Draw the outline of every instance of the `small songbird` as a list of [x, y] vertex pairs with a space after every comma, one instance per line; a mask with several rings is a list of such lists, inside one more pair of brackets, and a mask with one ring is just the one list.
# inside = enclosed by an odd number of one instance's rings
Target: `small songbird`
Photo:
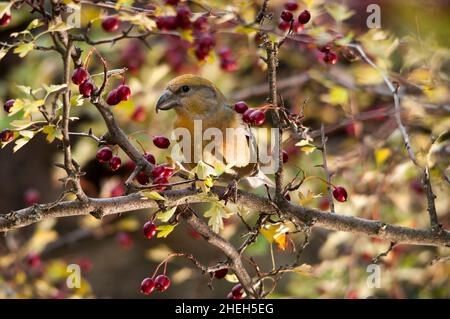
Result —
[[[170, 81], [162, 94], [159, 98], [156, 105], [156, 111], [173, 109], [177, 116], [174, 125], [174, 129], [185, 129], [193, 138], [196, 134], [196, 127], [201, 126], [201, 133], [207, 138], [202, 138], [202, 143], [195, 143], [194, 139], [190, 139], [191, 159], [184, 162], [189, 167], [193, 167], [197, 164], [193, 161], [194, 153], [201, 149], [202, 155], [200, 159], [215, 168], [220, 161], [227, 168], [224, 174], [219, 177], [229, 181], [238, 181], [244, 178], [261, 178], [255, 158], [254, 153], [256, 149], [251, 141], [252, 136], [248, 127], [244, 124], [240, 115], [234, 111], [233, 107], [228, 104], [225, 97], [213, 82], [199, 76], [187, 74], [176, 77]], [[211, 142], [207, 137], [210, 130], [216, 128], [216, 132], [220, 132], [223, 138], [223, 144], [219, 145], [212, 150], [208, 146]], [[227, 129], [233, 129], [237, 136], [231, 137], [227, 135]], [[264, 175], [264, 179], [267, 184], [273, 183]]]

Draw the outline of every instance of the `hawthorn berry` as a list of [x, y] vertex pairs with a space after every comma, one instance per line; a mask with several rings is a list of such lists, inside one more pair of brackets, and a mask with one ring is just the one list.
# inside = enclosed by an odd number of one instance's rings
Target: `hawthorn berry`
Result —
[[4, 105], [4, 109], [6, 113], [9, 113], [11, 108], [12, 108], [15, 102], [15, 100], [13, 99], [9, 99], [11, 100], [7, 100]]
[[326, 52], [323, 57], [323, 60], [325, 63], [333, 65], [334, 64], [337, 62], [337, 55], [335, 53], [331, 52]]
[[298, 8], [298, 4], [294, 1], [291, 0], [287, 2], [284, 5], [285, 9], [289, 10], [290, 11], [296, 11]]
[[298, 22], [302, 24], [305, 24], [309, 22], [311, 18], [311, 15], [309, 11], [308, 10], [304, 10], [303, 13], [302, 11], [298, 17]]
[[14, 138], [14, 134], [12, 130], [6, 129], [0, 133], [0, 136], [1, 142], [5, 143], [9, 142]]
[[232, 288], [231, 293], [234, 297], [240, 296], [238, 297], [242, 296], [243, 292], [242, 291], [243, 287], [240, 283], [236, 285]]
[[144, 107], [142, 106], [138, 106], [134, 111], [131, 117], [134, 121], [139, 122], [144, 122], [146, 118], [146, 112]]
[[238, 69], [238, 65], [236, 60], [232, 59], [229, 59], [225, 60], [221, 60], [220, 66], [222, 70], [226, 71], [227, 72], [233, 72], [237, 70]]
[[205, 15], [203, 15], [199, 17], [193, 22], [193, 29], [200, 32], [203, 32], [208, 30], [208, 23], [207, 16]]
[[143, 229], [144, 236], [149, 239], [151, 239], [156, 234], [157, 228], [156, 224], [150, 221], [149, 221], [145, 223]]
[[169, 278], [167, 276], [163, 275], [158, 275], [155, 280], [156, 288], [158, 290], [162, 292], [163, 292], [169, 288], [170, 284], [171, 283]]
[[108, 94], [106, 99], [106, 103], [109, 105], [116, 105], [120, 103], [121, 102], [121, 98], [118, 93], [117, 89], [112, 89]]
[[129, 86], [125, 85], [121, 85], [115, 90], [117, 90], [117, 94], [119, 99], [122, 101], [126, 101], [130, 98], [131, 94], [131, 90]]
[[297, 21], [295, 21], [293, 22], [292, 31], [295, 33], [300, 33], [303, 29], [304, 27], [305, 26]]
[[97, 151], [96, 158], [100, 163], [104, 163], [109, 161], [112, 157], [112, 150], [108, 147], [104, 147]]
[[235, 103], [234, 108], [236, 112], [241, 114], [245, 113], [248, 109], [248, 105], [243, 101], [238, 101], [240, 102]]
[[283, 21], [289, 22], [293, 20], [293, 14], [292, 12], [287, 10], [283, 10], [280, 16]]
[[284, 150], [282, 151], [282, 155], [283, 163], [284, 163], [288, 162], [289, 158], [289, 157], [288, 153]]
[[169, 178], [173, 175], [174, 171], [174, 169], [175, 168], [166, 166], [163, 174], [163, 177], [168, 178]]
[[86, 81], [89, 75], [88, 71], [83, 67], [79, 67], [74, 70], [74, 71], [71, 78], [73, 83], [77, 85], [79, 85]]
[[130, 235], [130, 234], [123, 232], [118, 232], [116, 236], [116, 240], [120, 247], [124, 249], [129, 249], [135, 243]]
[[40, 192], [34, 189], [28, 189], [24, 194], [24, 203], [25, 201], [26, 205], [31, 206], [38, 203], [40, 199]]
[[163, 149], [167, 149], [170, 145], [170, 141], [167, 137], [163, 136], [156, 136], [153, 138], [153, 142], [156, 147]]
[[6, 26], [10, 24], [12, 18], [10, 14], [6, 13], [0, 18], [0, 26]]
[[110, 197], [119, 197], [124, 195], [125, 191], [125, 189], [123, 185], [119, 183], [111, 190]]
[[258, 126], [262, 125], [264, 122], [266, 118], [265, 113], [259, 110], [255, 110], [250, 116], [250, 122], [255, 125]]
[[140, 290], [143, 294], [147, 295], [151, 294], [154, 290], [156, 286], [156, 285], [153, 279], [151, 278], [145, 278], [141, 283]]
[[121, 160], [119, 156], [114, 156], [110, 159], [109, 164], [110, 168], [113, 172], [114, 171], [118, 170], [121, 166]]
[[84, 97], [90, 97], [94, 89], [94, 86], [92, 82], [88, 80], [85, 81], [79, 85], [79, 91], [83, 96]]
[[176, 16], [158, 16], [156, 20], [156, 25], [159, 30], [167, 30], [165, 31], [175, 30], [177, 27], [177, 20]]
[[227, 295], [227, 299], [242, 299], [242, 295], [240, 295], [234, 296], [231, 292]]
[[155, 155], [153, 155], [149, 153], [144, 153], [143, 157], [144, 155], [144, 157], [148, 162], [152, 164], [156, 164], [156, 160], [154, 156]]
[[26, 256], [26, 261], [29, 266], [33, 268], [37, 268], [41, 266], [41, 259], [39, 255], [35, 253], [31, 253]]
[[149, 182], [149, 178], [147, 174], [144, 172], [142, 171], [137, 174], [136, 179], [137, 180], [139, 184], [144, 185], [148, 184]]
[[221, 279], [225, 277], [228, 273], [228, 268], [224, 268], [219, 270], [218, 270], [214, 272], [214, 277], [218, 279]]
[[335, 187], [332, 193], [333, 193], [333, 197], [338, 201], [341, 202], [345, 202], [347, 199], [347, 192], [345, 188], [341, 186], [336, 186], [338, 187]]
[[252, 123], [250, 118], [254, 111], [255, 112], [256, 110], [250, 108], [246, 110], [243, 114], [243, 121], [248, 124]]
[[192, 14], [191, 10], [187, 7], [183, 7], [178, 7], [176, 11], [176, 26], [182, 29], [188, 29], [191, 27], [191, 23], [190, 18]]
[[[163, 176], [156, 178], [153, 180], [153, 184], [155, 185], [160, 184], [168, 184], [169, 182], [167, 178]], [[164, 186], [159, 186], [161, 187], [157, 187], [154, 189], [159, 190], [163, 190], [167, 188]]]
[[102, 22], [102, 27], [105, 32], [114, 32], [118, 30], [120, 26], [120, 21], [118, 17], [114, 16], [108, 16], [110, 17], [106, 17]]
[[151, 173], [151, 177], [154, 179], [156, 178], [163, 177], [165, 172], [165, 166], [163, 165], [158, 165], [154, 167]]
[[181, 0], [165, 0], [165, 3], [168, 5], [177, 6], [180, 1]]
[[287, 31], [290, 29], [291, 23], [283, 20], [280, 20], [279, 25], [278, 23], [278, 28], [281, 30], [286, 32]]

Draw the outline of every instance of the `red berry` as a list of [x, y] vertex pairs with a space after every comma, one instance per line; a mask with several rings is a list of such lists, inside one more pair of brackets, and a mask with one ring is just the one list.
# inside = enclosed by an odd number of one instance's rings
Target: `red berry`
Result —
[[164, 176], [165, 168], [165, 166], [163, 165], [158, 165], [154, 167], [151, 173], [151, 176], [153, 179], [158, 178]]
[[177, 6], [180, 1], [181, 0], [165, 0], [165, 3], [168, 5]]
[[[155, 178], [153, 181], [153, 182], [154, 185], [159, 184], [163, 184], [161, 185], [167, 184], [169, 183], [168, 179], [166, 177], [162, 176], [162, 177]], [[163, 190], [167, 188], [163, 186], [159, 186], [161, 187], [157, 187], [154, 189], [159, 190]]]
[[125, 191], [125, 189], [123, 185], [121, 184], [117, 184], [111, 191], [110, 197], [119, 197], [124, 195]]
[[243, 121], [248, 124], [252, 123], [251, 122], [250, 116], [257, 110], [255, 110], [250, 108], [246, 110], [243, 114]]
[[79, 85], [79, 90], [80, 94], [81, 94], [85, 97], [90, 97], [94, 89], [94, 86], [92, 82], [88, 80], [86, 80], [86, 81]]
[[298, 17], [298, 22], [302, 24], [305, 24], [309, 22], [310, 21], [311, 15], [309, 11], [308, 10], [304, 10], [303, 13], [302, 11]]
[[38, 203], [40, 199], [40, 192], [34, 189], [30, 189], [26, 191], [24, 195], [24, 203], [25, 201], [26, 205], [31, 206]]
[[9, 25], [10, 21], [11, 23], [11, 18], [12, 18], [10, 14], [6, 13], [0, 18], [0, 26], [5, 26]]
[[263, 124], [266, 118], [265, 113], [259, 110], [255, 110], [250, 116], [250, 119], [251, 123], [257, 126], [259, 126]]
[[325, 53], [330, 52], [331, 48], [331, 46], [327, 44], [327, 45], [324, 46], [319, 48], [319, 51], [323, 53]]
[[337, 61], [337, 55], [335, 53], [331, 52], [326, 52], [323, 57], [323, 61], [328, 64], [335, 64]]
[[240, 296], [244, 293], [242, 291], [243, 287], [240, 283], [236, 285], [232, 288], [231, 292], [233, 296]]
[[214, 272], [214, 277], [218, 279], [221, 279], [225, 277], [228, 273], [228, 268], [224, 268], [219, 270], [218, 270]]
[[137, 122], [144, 122], [146, 118], [146, 111], [144, 107], [142, 106], [138, 106], [134, 111], [132, 115], [132, 119]]
[[84, 68], [83, 67], [79, 67], [74, 70], [74, 71], [71, 78], [73, 83], [77, 85], [79, 85], [86, 81], [89, 75], [88, 71]]
[[326, 197], [322, 197], [319, 203], [319, 208], [324, 211], [328, 210], [329, 208], [329, 199]]
[[34, 268], [39, 268], [37, 267], [41, 266], [41, 259], [39, 255], [34, 253], [31, 253], [27, 255], [26, 260], [27, 264], [31, 267]]
[[144, 185], [148, 184], [149, 182], [149, 178], [146, 173], [141, 171], [137, 174], [136, 179], [137, 180], [139, 184]]
[[208, 24], [207, 16], [206, 15], [202, 15], [195, 20], [193, 24], [193, 28], [197, 31], [198, 31], [202, 32], [207, 31], [209, 25]]
[[121, 161], [120, 157], [116, 156], [114, 156], [110, 159], [109, 164], [110, 168], [112, 171], [116, 171], [117, 170], [121, 167]]
[[183, 6], [182, 7], [178, 7], [176, 11], [176, 21], [177, 27], [184, 29], [186, 29], [190, 28], [191, 24], [190, 18], [192, 14], [191, 10], [187, 7]]
[[117, 89], [113, 89], [115, 90], [110, 91], [107, 96], [106, 101], [108, 105], [116, 105], [120, 103], [121, 101], [121, 96], [119, 96]]
[[241, 114], [245, 113], [248, 109], [248, 105], [243, 101], [238, 101], [240, 102], [235, 103], [234, 108], [236, 112]]
[[286, 32], [287, 31], [290, 29], [291, 23], [283, 20], [282, 19], [279, 23], [278, 28], [281, 30]]
[[234, 296], [231, 292], [227, 295], [227, 299], [242, 299], [242, 295], [243, 294], [239, 295]]
[[163, 30], [174, 30], [177, 28], [178, 22], [176, 16], [161, 16], [156, 19], [156, 25], [158, 29]]
[[145, 223], [143, 228], [144, 236], [149, 239], [151, 239], [156, 234], [157, 228], [156, 224], [154, 224], [154, 223], [150, 221]]
[[115, 16], [111, 16], [106, 18], [102, 21], [102, 27], [104, 31], [109, 32], [113, 32], [117, 31], [120, 26], [120, 20]]
[[293, 14], [292, 12], [287, 10], [283, 10], [280, 16], [282, 20], [286, 21], [287, 22], [291, 22], [289, 21], [293, 20]]
[[232, 59], [225, 59], [227, 60], [222, 60], [220, 65], [221, 69], [227, 72], [233, 72], [237, 70], [238, 69], [238, 65], [236, 60]]
[[333, 196], [337, 201], [341, 202], [345, 202], [347, 199], [347, 192], [344, 187], [340, 186], [337, 186], [333, 191]]
[[117, 88], [117, 92], [118, 98], [122, 101], [126, 101], [130, 98], [131, 94], [131, 91], [129, 86], [125, 85], [121, 85]]
[[104, 163], [109, 161], [112, 157], [112, 150], [108, 147], [104, 147], [97, 151], [96, 158], [100, 163]]
[[170, 141], [167, 137], [161, 136], [156, 136], [153, 138], [153, 142], [156, 147], [163, 149], [167, 149], [170, 145]]
[[294, 11], [298, 9], [298, 4], [294, 1], [289, 1], [284, 4], [284, 6], [285, 8], [290, 11]]
[[152, 164], [155, 164], [156, 162], [155, 158], [152, 154], [148, 153], [144, 153], [144, 155], [143, 155], [146, 160]]
[[293, 23], [292, 30], [293, 32], [298, 33], [299, 33], [303, 30], [304, 26], [304, 25], [299, 23], [298, 21], [294, 21]]
[[0, 133], [0, 136], [1, 142], [5, 143], [9, 142], [14, 138], [14, 134], [12, 130], [6, 129]]
[[4, 105], [4, 109], [6, 113], [9, 113], [11, 108], [12, 108], [15, 102], [15, 100], [13, 99], [9, 99], [11, 100], [7, 100]]
[[134, 242], [130, 234], [123, 232], [119, 232], [116, 236], [116, 240], [118, 244], [119, 244], [121, 248], [127, 249], [131, 248]]
[[289, 157], [288, 153], [284, 150], [282, 152], [283, 163], [284, 163], [288, 162], [289, 158]]
[[168, 178], [170, 178], [173, 174], [174, 172], [174, 168], [170, 167], [167, 167], [166, 165], [163, 175], [163, 177]]
[[225, 60], [232, 59], [232, 52], [230, 48], [228, 47], [223, 47], [218, 50], [218, 54], [220, 57], [220, 58]]
[[169, 278], [167, 276], [163, 275], [158, 275], [155, 280], [156, 288], [158, 290], [162, 292], [163, 292], [169, 288], [170, 284], [171, 283]]
[[156, 286], [155, 282], [150, 278], [145, 278], [141, 283], [140, 290], [143, 294], [147, 295], [151, 294], [154, 290]]
[[127, 170], [132, 171], [136, 168], [136, 163], [134, 161], [130, 160], [129, 159], [126, 163], [126, 166]]

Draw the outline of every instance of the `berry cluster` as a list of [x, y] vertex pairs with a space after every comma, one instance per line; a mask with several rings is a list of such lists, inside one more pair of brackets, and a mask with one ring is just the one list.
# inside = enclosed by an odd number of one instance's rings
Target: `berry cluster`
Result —
[[10, 14], [6, 13], [4, 13], [2, 17], [0, 19], [0, 26], [5, 27], [3, 26], [8, 26], [10, 23], [12, 18]]
[[333, 52], [331, 51], [331, 47], [328, 45], [325, 46], [319, 49], [323, 54], [322, 60], [327, 64], [332, 64], [330, 65], [336, 64], [337, 60], [337, 55]]
[[117, 87], [117, 88], [110, 91], [107, 96], [106, 99], [107, 104], [113, 106], [111, 105], [116, 105], [120, 103], [122, 101], [128, 101], [131, 96], [131, 90], [129, 86], [122, 84]]
[[141, 292], [144, 294], [148, 295], [152, 293], [155, 289], [161, 292], [162, 292], [166, 291], [169, 287], [171, 283], [170, 279], [165, 275], [160, 275], [155, 278], [155, 279], [148, 277], [143, 280], [141, 284]]
[[113, 153], [110, 147], [104, 147], [97, 151], [96, 158], [98, 162], [103, 163], [109, 162], [109, 166], [112, 171], [114, 171], [118, 170], [121, 166], [121, 160], [119, 156], [113, 156]]
[[263, 124], [266, 118], [265, 113], [262, 111], [254, 109], [249, 108], [247, 104], [242, 101], [238, 101], [240, 102], [235, 103], [234, 108], [237, 113], [242, 114], [243, 121], [248, 124], [253, 125], [259, 126]]
[[227, 72], [232, 72], [237, 71], [238, 67], [236, 59], [232, 56], [232, 52], [230, 48], [228, 47], [224, 47], [218, 50], [218, 54], [220, 58], [220, 63], [221, 69]]
[[74, 71], [71, 78], [73, 83], [79, 86], [79, 91], [83, 96], [84, 97], [90, 97], [94, 90], [94, 86], [93, 82], [89, 79], [90, 76], [88, 71], [83, 67], [77, 67]]
[[278, 27], [282, 31], [286, 32], [290, 30], [292, 25], [292, 31], [296, 33], [300, 32], [303, 28], [303, 25], [309, 22], [311, 18], [311, 13], [307, 10], [302, 11], [296, 19], [294, 19], [294, 13], [298, 8], [298, 4], [294, 1], [290, 0], [284, 4], [285, 10], [281, 11]]

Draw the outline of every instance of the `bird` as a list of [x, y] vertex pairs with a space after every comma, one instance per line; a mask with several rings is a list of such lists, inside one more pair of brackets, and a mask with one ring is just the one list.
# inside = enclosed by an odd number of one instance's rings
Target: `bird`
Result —
[[[193, 137], [199, 133], [197, 126], [201, 125], [200, 133], [203, 135], [212, 130], [222, 135], [223, 143], [212, 149], [207, 147], [212, 142], [202, 137], [202, 143], [196, 143], [190, 140], [190, 154], [198, 156], [199, 148], [201, 153], [200, 160], [214, 168], [222, 164], [225, 168], [224, 172], [219, 178], [230, 183], [226, 196], [236, 192], [239, 181], [245, 179], [254, 187], [264, 184], [273, 185], [272, 181], [259, 170], [258, 162], [255, 161], [257, 149], [252, 141], [252, 134], [249, 128], [243, 121], [241, 116], [234, 110], [218, 87], [212, 81], [197, 75], [185, 74], [176, 77], [169, 82], [156, 103], [156, 112], [174, 110], [176, 114], [176, 119], [173, 126], [174, 130], [182, 129]], [[191, 158], [181, 163], [192, 169], [197, 163]], [[227, 138], [227, 129], [237, 132], [238, 138]], [[182, 144], [184, 136], [177, 141]]]

